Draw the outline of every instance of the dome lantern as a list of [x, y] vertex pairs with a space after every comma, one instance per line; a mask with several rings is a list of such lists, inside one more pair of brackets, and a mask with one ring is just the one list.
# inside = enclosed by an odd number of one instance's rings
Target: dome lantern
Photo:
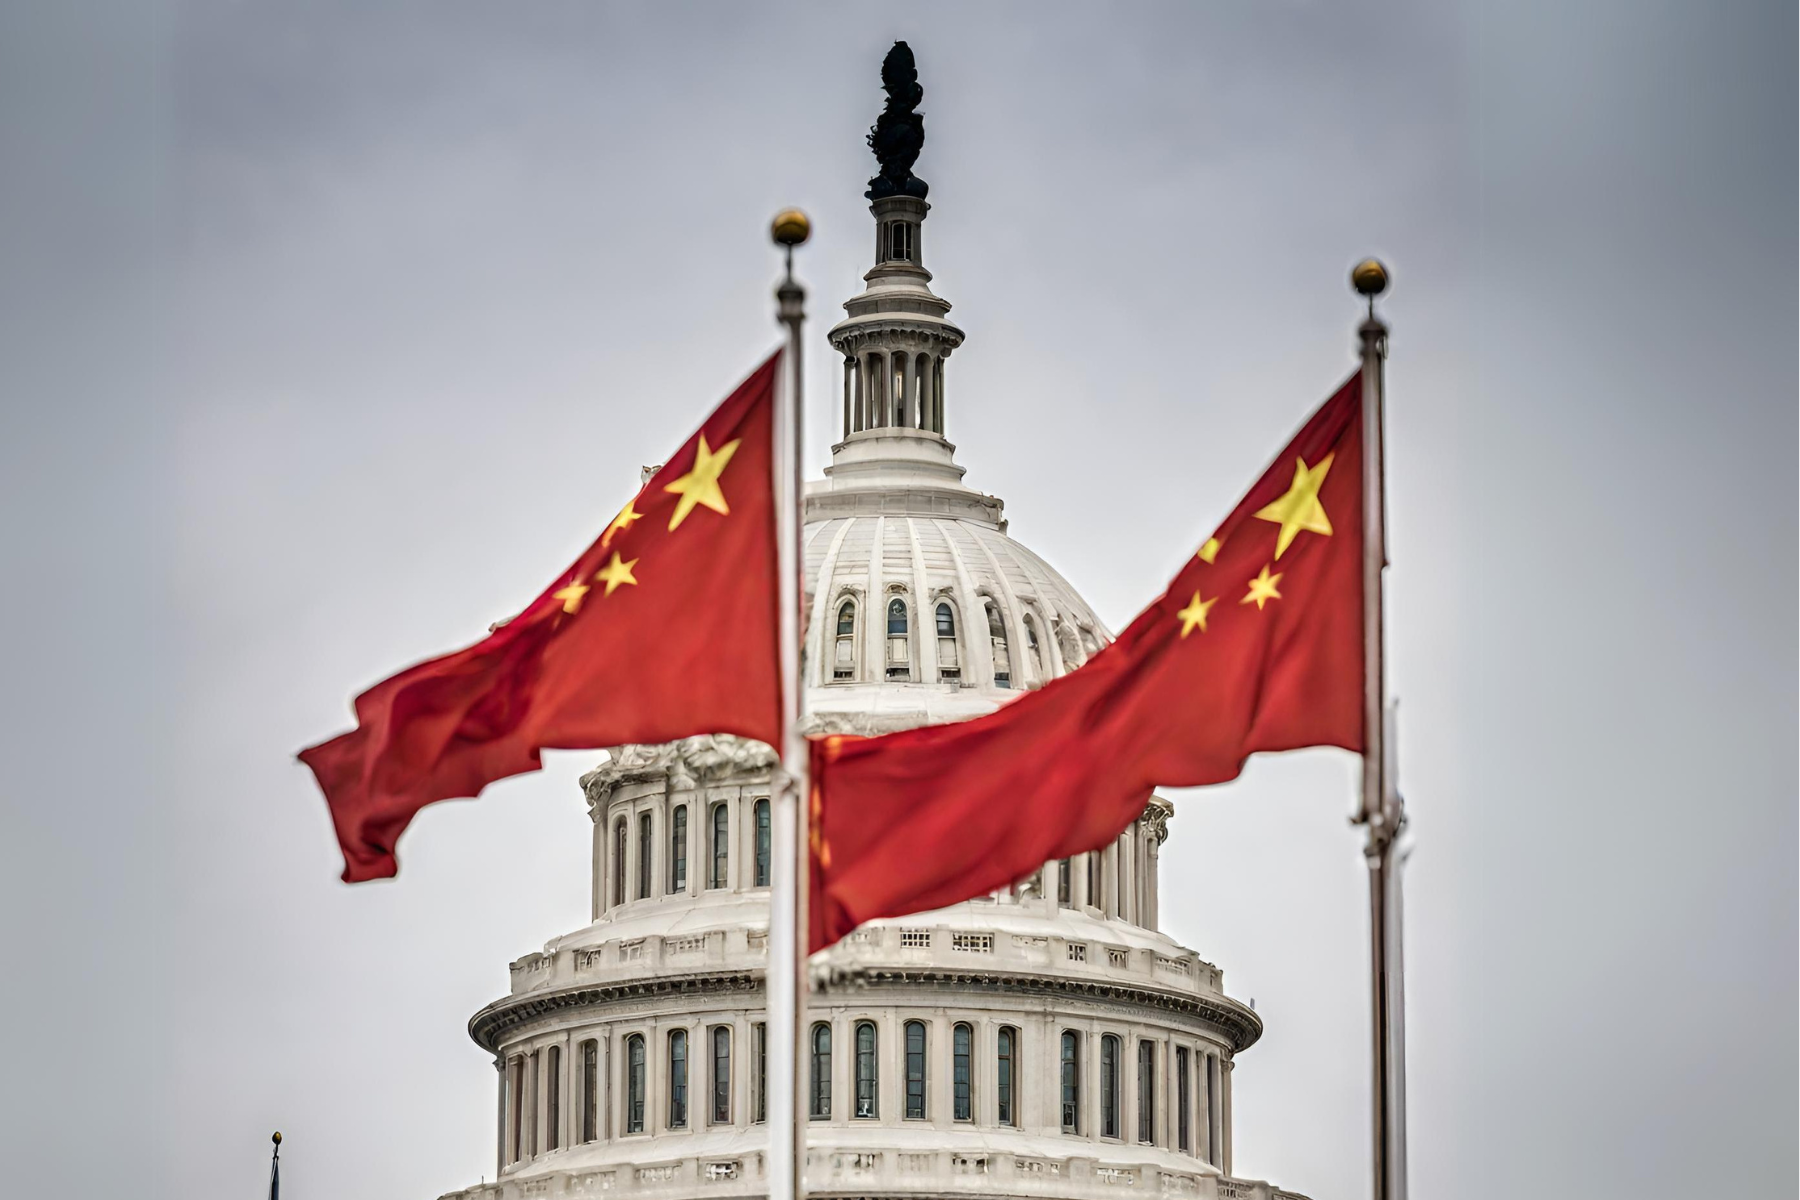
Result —
[[882, 71], [889, 102], [868, 140], [882, 168], [867, 192], [875, 225], [874, 265], [864, 276], [865, 290], [845, 303], [847, 317], [828, 332], [829, 341], [843, 358], [842, 439], [833, 449], [832, 480], [904, 473], [956, 483], [963, 473], [953, 460], [954, 447], [945, 440], [945, 375], [948, 356], [963, 340], [963, 332], [946, 319], [950, 304], [930, 290], [931, 273], [923, 266], [922, 226], [930, 210], [924, 183], [910, 173], [923, 143], [923, 119], [914, 109], [922, 97], [910, 49], [897, 42]]

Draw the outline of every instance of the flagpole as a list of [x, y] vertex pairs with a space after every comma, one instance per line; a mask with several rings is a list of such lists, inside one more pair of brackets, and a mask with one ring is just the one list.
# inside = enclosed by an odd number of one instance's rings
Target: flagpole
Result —
[[805, 1159], [805, 1126], [802, 1115], [799, 1059], [806, 1000], [806, 906], [808, 759], [801, 723], [806, 709], [800, 657], [804, 632], [804, 568], [799, 541], [804, 519], [802, 481], [803, 421], [803, 328], [805, 292], [792, 275], [792, 250], [810, 237], [810, 220], [798, 209], [786, 209], [774, 218], [770, 235], [786, 252], [786, 274], [776, 291], [779, 321], [788, 329], [784, 402], [778, 406], [776, 490], [779, 498], [780, 646], [784, 715], [781, 760], [782, 785], [775, 800], [771, 838], [776, 860], [773, 866], [765, 984], [768, 1007], [768, 1039], [765, 1062], [770, 1148], [768, 1174], [770, 1200], [801, 1200]]
[[271, 1172], [269, 1190], [269, 1200], [278, 1200], [279, 1194], [279, 1152], [282, 1136], [278, 1130], [272, 1134], [273, 1147]]
[[1352, 269], [1353, 288], [1368, 299], [1368, 315], [1360, 327], [1364, 504], [1363, 519], [1364, 727], [1365, 737], [1361, 802], [1355, 821], [1367, 829], [1364, 853], [1370, 876], [1371, 993], [1372, 1005], [1372, 1163], [1374, 1200], [1405, 1200], [1404, 1064], [1398, 874], [1394, 848], [1405, 819], [1392, 767], [1390, 714], [1385, 691], [1385, 624], [1383, 571], [1387, 564], [1385, 509], [1384, 380], [1387, 328], [1375, 315], [1374, 300], [1388, 287], [1388, 272], [1380, 262], [1369, 258]]

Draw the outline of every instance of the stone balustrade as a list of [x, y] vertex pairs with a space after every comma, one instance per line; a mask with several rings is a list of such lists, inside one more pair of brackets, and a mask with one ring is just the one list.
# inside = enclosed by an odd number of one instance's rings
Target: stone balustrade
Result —
[[[1307, 1200], [1262, 1181], [1231, 1178], [1207, 1172], [1179, 1172], [1136, 1164], [1114, 1164], [1092, 1157], [1048, 1158], [992, 1151], [829, 1148], [809, 1151], [806, 1174], [808, 1190], [816, 1195], [891, 1195], [1002, 1192], [1054, 1200], [1091, 1200], [1097, 1189], [1117, 1189], [1119, 1196], [1180, 1197], [1195, 1200]], [[632, 1196], [715, 1196], [721, 1199], [766, 1195], [767, 1182], [762, 1154], [727, 1158], [693, 1158], [544, 1173], [528, 1178], [508, 1179], [446, 1194], [439, 1200], [529, 1200], [534, 1197], [581, 1198], [628, 1191]]]
[[[1221, 970], [1190, 952], [1163, 954], [1149, 948], [1073, 939], [1052, 933], [1032, 934], [920, 924], [867, 926], [854, 932], [813, 969], [820, 980], [866, 967], [960, 971], [972, 969], [1083, 979], [1114, 984], [1132, 983], [1180, 993], [1221, 994]], [[511, 995], [516, 997], [544, 989], [735, 969], [757, 969], [766, 961], [767, 931], [739, 927], [673, 935], [649, 935], [526, 955], [511, 964]]]

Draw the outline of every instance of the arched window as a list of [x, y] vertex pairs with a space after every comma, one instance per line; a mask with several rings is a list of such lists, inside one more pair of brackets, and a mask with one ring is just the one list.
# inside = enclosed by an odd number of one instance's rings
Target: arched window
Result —
[[856, 608], [854, 601], [846, 599], [838, 609], [836, 624], [836, 637], [833, 664], [833, 679], [849, 680], [855, 677], [855, 630]]
[[821, 1022], [815, 1024], [811, 1029], [810, 1057], [809, 1117], [813, 1119], [829, 1119], [831, 1111], [832, 1033], [829, 1024]]
[[653, 833], [653, 820], [650, 813], [646, 812], [639, 815], [638, 881], [637, 898], [646, 899], [652, 895]]
[[599, 1081], [598, 1072], [599, 1058], [597, 1041], [589, 1040], [581, 1044], [580, 1138], [582, 1143], [594, 1142], [598, 1136], [597, 1126]]
[[994, 667], [994, 685], [1000, 688], [1011, 688], [1011, 664], [1007, 640], [1002, 619], [997, 605], [990, 600], [985, 606], [987, 623]]
[[886, 260], [913, 261], [913, 227], [909, 222], [895, 221], [887, 225], [888, 240]]
[[1073, 1031], [1065, 1030], [1061, 1036], [1060, 1062], [1061, 1126], [1064, 1133], [1080, 1134], [1080, 1089], [1081, 1077], [1079, 1053], [1080, 1049], [1080, 1035]]
[[1003, 1126], [1012, 1126], [1016, 1124], [1014, 1095], [1016, 1082], [1015, 1075], [1017, 1060], [1017, 1030], [1011, 1027], [1002, 1027], [997, 1031], [996, 1048], [996, 1080], [997, 1122]]
[[753, 1095], [751, 1120], [754, 1124], [767, 1121], [767, 1023], [758, 1022], [751, 1025], [752, 1043], [751, 1069], [753, 1076]]
[[1037, 624], [1032, 614], [1028, 613], [1022, 617], [1028, 651], [1029, 650], [1040, 681], [1047, 679], [1049, 674], [1045, 654], [1038, 635]]
[[721, 803], [714, 806], [712, 810], [711, 858], [708, 888], [723, 888], [727, 886], [729, 858], [729, 812], [727, 804]]
[[1156, 1044], [1148, 1040], [1140, 1040], [1138, 1044], [1137, 1069], [1137, 1140], [1144, 1144], [1153, 1144], [1155, 1139], [1155, 1058]]
[[1069, 858], [1058, 859], [1057, 868], [1057, 899], [1060, 907], [1072, 907], [1072, 864]]
[[772, 849], [771, 840], [771, 816], [769, 799], [758, 799], [753, 806], [755, 837], [754, 870], [754, 887], [770, 887]]
[[876, 1056], [877, 1044], [877, 1032], [874, 1023], [865, 1021], [855, 1026], [855, 1060], [854, 1064], [855, 1118], [875, 1119], [878, 1115], [877, 1092], [878, 1081]]
[[1120, 1112], [1119, 1075], [1120, 1039], [1111, 1034], [1102, 1036], [1100, 1052], [1100, 1075], [1101, 1137], [1120, 1138]]
[[940, 602], [935, 608], [935, 619], [940, 682], [960, 682], [962, 674], [956, 639], [954, 611], [947, 602]]
[[952, 1048], [953, 1059], [952, 1066], [952, 1120], [963, 1121], [972, 1121], [972, 1050], [973, 1034], [971, 1026], [965, 1023], [958, 1023], [953, 1027]]
[[644, 1129], [646, 1082], [646, 1062], [644, 1037], [634, 1034], [626, 1038], [626, 1133], [642, 1133]]
[[889, 601], [887, 609], [887, 648], [886, 677], [890, 680], [905, 680], [910, 678], [910, 646], [908, 613], [905, 601], [897, 596]]
[[1079, 647], [1073, 634], [1065, 624], [1058, 628], [1056, 634], [1056, 642], [1063, 660], [1064, 671], [1075, 669], [1083, 661]]
[[1177, 1116], [1177, 1149], [1183, 1153], [1191, 1152], [1191, 1112], [1192, 1108], [1191, 1085], [1191, 1055], [1188, 1047], [1177, 1047], [1175, 1053]]
[[926, 1058], [926, 1031], [923, 1022], [911, 1021], [904, 1025], [904, 1069], [905, 1091], [904, 1117], [910, 1119], [924, 1119], [926, 1114], [925, 1074]]
[[686, 1128], [688, 1120], [688, 1031], [677, 1029], [668, 1034], [668, 1075], [669, 1097], [668, 1128], [673, 1129]]
[[614, 905], [622, 905], [626, 899], [627, 827], [625, 818], [621, 817], [615, 822], [614, 833], [613, 877], [612, 901]]
[[711, 1122], [715, 1124], [728, 1124], [731, 1120], [731, 1029], [727, 1026], [714, 1026], [711, 1031], [712, 1047], [712, 1066], [711, 1083], [712, 1087]]
[[671, 815], [669, 893], [683, 892], [687, 885], [687, 805], [677, 805]]
[[548, 1048], [546, 1059], [547, 1080], [546, 1149], [555, 1150], [560, 1147], [562, 1104], [562, 1048], [554, 1045]]

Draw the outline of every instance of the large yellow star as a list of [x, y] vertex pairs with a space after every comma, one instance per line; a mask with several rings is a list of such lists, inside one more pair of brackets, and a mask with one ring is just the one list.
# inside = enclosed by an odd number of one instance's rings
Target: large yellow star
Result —
[[640, 559], [622, 561], [619, 553], [614, 552], [610, 562], [594, 575], [595, 581], [606, 583], [603, 595], [609, 596], [620, 586], [627, 584], [634, 585], [638, 583], [631, 570]]
[[1202, 633], [1206, 632], [1206, 623], [1208, 611], [1217, 601], [1217, 597], [1210, 600], [1202, 600], [1200, 593], [1196, 590], [1189, 605], [1177, 614], [1183, 624], [1181, 635], [1184, 639], [1197, 626]]
[[631, 525], [643, 515], [634, 510], [634, 500], [625, 506], [609, 525], [602, 535], [601, 544], [603, 549], [608, 548], [614, 536], [618, 533], [628, 530]]
[[1268, 600], [1282, 598], [1276, 587], [1282, 577], [1282, 573], [1270, 574], [1269, 567], [1266, 563], [1258, 576], [1250, 580], [1248, 593], [1240, 600], [1240, 604], [1256, 603], [1260, 612]]
[[591, 590], [589, 586], [578, 582], [573, 582], [552, 594], [553, 598], [562, 602], [564, 614], [575, 614], [579, 609], [586, 593]]
[[1255, 513], [1256, 518], [1279, 524], [1280, 528], [1275, 558], [1279, 559], [1300, 531], [1304, 530], [1328, 536], [1332, 533], [1330, 522], [1317, 495], [1330, 469], [1335, 454], [1328, 454], [1316, 466], [1309, 468], [1303, 459], [1298, 459], [1293, 483], [1284, 495]]
[[681, 496], [668, 527], [671, 532], [683, 522], [696, 505], [702, 505], [721, 514], [729, 514], [729, 508], [718, 481], [742, 440], [734, 439], [713, 452], [703, 432], [700, 436], [694, 465], [688, 473], [666, 486], [664, 490]]

